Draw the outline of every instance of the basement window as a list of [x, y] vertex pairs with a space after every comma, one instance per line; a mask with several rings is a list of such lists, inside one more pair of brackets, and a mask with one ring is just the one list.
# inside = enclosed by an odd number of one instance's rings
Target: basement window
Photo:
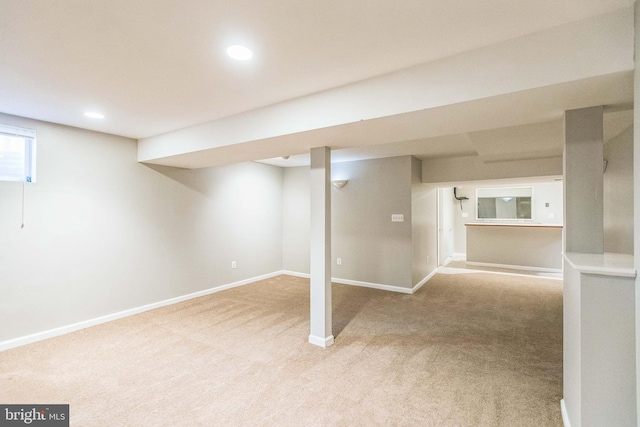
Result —
[[29, 182], [35, 182], [35, 176], [36, 166], [35, 162], [36, 154], [36, 131], [34, 130], [4, 125], [0, 124], [0, 181]]

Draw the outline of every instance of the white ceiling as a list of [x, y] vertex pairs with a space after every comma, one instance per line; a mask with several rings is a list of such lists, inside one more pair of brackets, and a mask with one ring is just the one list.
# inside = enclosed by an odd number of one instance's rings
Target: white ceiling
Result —
[[[141, 139], [223, 118], [343, 86], [540, 31], [632, 6], [634, 0], [476, 0], [405, 0], [398, 2], [375, 0], [260, 0], [109, 0], [1, 0], [0, 5], [0, 112]], [[455, 134], [342, 150], [345, 159], [410, 154], [427, 157], [448, 157], [476, 153], [490, 162], [502, 159], [495, 149], [502, 139], [516, 140], [509, 155], [546, 156], [557, 152], [557, 122], [549, 121], [525, 130], [519, 122], [513, 128]], [[238, 63], [225, 56], [225, 47], [238, 42], [254, 49], [254, 60]], [[99, 122], [82, 116], [88, 110], [103, 112], [107, 118]], [[546, 142], [531, 145], [533, 133]]]

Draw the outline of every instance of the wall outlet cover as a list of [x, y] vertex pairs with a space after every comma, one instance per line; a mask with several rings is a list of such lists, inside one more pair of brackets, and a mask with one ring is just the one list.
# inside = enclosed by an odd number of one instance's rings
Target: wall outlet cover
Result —
[[404, 222], [404, 215], [402, 214], [392, 214], [391, 217], [391, 221], [394, 222]]

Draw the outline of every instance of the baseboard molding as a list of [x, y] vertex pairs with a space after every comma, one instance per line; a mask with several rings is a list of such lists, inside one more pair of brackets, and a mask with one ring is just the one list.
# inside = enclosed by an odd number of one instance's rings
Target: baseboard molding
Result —
[[[407, 294], [413, 294], [438, 272], [434, 270], [417, 284], [412, 288], [405, 288], [397, 286], [376, 283], [352, 280], [332, 277], [332, 282], [341, 284], [364, 287]], [[306, 273], [302, 273], [284, 270], [280, 273], [297, 277], [310, 278], [310, 274]]]
[[331, 336], [324, 338], [314, 335], [310, 335], [309, 338], [309, 343], [325, 348], [331, 346], [334, 342], [334, 338], [332, 334]]
[[416, 292], [419, 289], [426, 283], [437, 273], [437, 269], [435, 269], [412, 288], [412, 294]]
[[561, 399], [560, 402], [562, 418], [564, 427], [571, 427], [571, 426], [566, 408], [565, 404], [564, 399]]
[[332, 282], [337, 283], [356, 286], [364, 287], [382, 290], [407, 294], [413, 294], [413, 288], [405, 288], [397, 286], [381, 284], [368, 282], [358, 281], [346, 279], [336, 278], [332, 278]]
[[466, 253], [453, 253], [451, 256], [451, 260], [454, 261], [466, 261]]
[[489, 267], [502, 268], [509, 269], [520, 270], [541, 272], [556, 273], [561, 273], [564, 271], [561, 269], [538, 267], [526, 266], [503, 264], [486, 263], [480, 262], [476, 262], [466, 261], [466, 265]]
[[44, 331], [0, 342], [0, 352], [5, 350], [37, 342], [46, 339], [62, 335], [111, 321], [137, 314], [158, 308], [215, 293], [273, 277], [283, 274], [282, 270], [276, 272], [254, 277], [224, 285], [157, 302], [107, 315]]
[[306, 278], [310, 278], [310, 274], [297, 272], [287, 270], [283, 270], [282, 269], [281, 274], [288, 275], [296, 277]]

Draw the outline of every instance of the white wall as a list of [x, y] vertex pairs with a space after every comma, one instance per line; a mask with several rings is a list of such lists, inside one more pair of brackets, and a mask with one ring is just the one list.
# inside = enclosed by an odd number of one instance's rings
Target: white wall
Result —
[[455, 209], [458, 205], [454, 197], [452, 188], [438, 188], [438, 195], [439, 235], [439, 265], [444, 265], [454, 254], [455, 242], [454, 227], [455, 217], [457, 213]]
[[562, 157], [539, 159], [531, 159], [486, 163], [478, 156], [461, 157], [423, 160], [423, 182], [443, 186], [455, 186], [457, 182], [467, 182], [483, 180], [512, 179], [518, 178], [543, 177], [562, 175]]
[[[460, 208], [460, 203], [454, 199], [455, 205], [454, 209], [455, 219], [454, 223], [455, 253], [466, 253], [466, 223], [480, 222], [476, 219], [476, 188], [496, 188], [502, 186], [512, 186], [516, 187], [529, 186], [533, 186], [533, 207], [532, 205], [533, 222], [545, 224], [562, 224], [563, 218], [563, 187], [561, 181], [536, 182], [527, 183], [518, 181], [517, 183], [511, 184], [500, 183], [495, 185], [488, 183], [484, 183], [481, 185], [471, 185], [467, 184], [457, 188], [457, 193], [458, 197], [465, 196], [470, 199], [462, 202], [462, 211]], [[463, 213], [467, 213], [468, 217], [462, 217]], [[507, 222], [509, 221], [501, 220], [497, 222]], [[548, 202], [549, 207], [545, 207]]]
[[[135, 140], [0, 114], [0, 123], [37, 129], [38, 182], [26, 186], [26, 227], [20, 230], [21, 184], [2, 182], [0, 189], [0, 341], [11, 339], [60, 327], [202, 290], [282, 270], [282, 169], [270, 166], [250, 163], [195, 171], [145, 166], [136, 162], [137, 148]], [[231, 269], [231, 261], [237, 261], [237, 269]]]
[[634, 231], [633, 222], [633, 204], [634, 200], [633, 189], [633, 127], [629, 127], [619, 135], [606, 142], [604, 146], [604, 157], [608, 162], [604, 178], [603, 189], [604, 215], [604, 248], [605, 252], [633, 254], [633, 235]]

